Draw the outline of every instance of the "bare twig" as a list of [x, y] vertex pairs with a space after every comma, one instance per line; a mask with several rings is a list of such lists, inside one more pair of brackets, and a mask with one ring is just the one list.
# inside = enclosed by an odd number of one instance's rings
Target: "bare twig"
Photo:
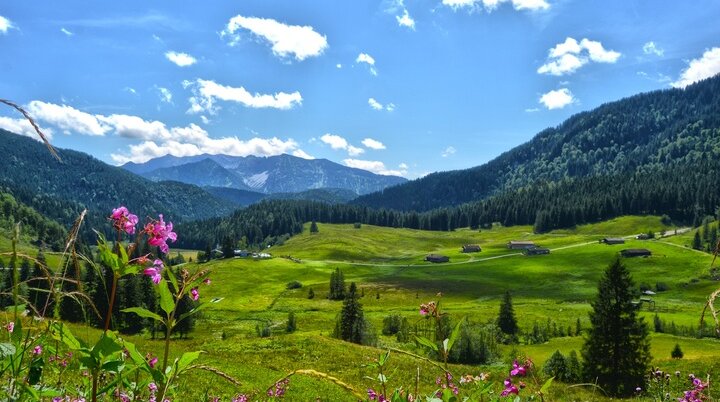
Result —
[[55, 149], [50, 143], [46, 135], [42, 133], [41, 129], [31, 116], [23, 108], [16, 104], [8, 100], [0, 99], [0, 102], [13, 108], [20, 112], [29, 122], [45, 144], [49, 151], [58, 161], [62, 161], [62, 160]]

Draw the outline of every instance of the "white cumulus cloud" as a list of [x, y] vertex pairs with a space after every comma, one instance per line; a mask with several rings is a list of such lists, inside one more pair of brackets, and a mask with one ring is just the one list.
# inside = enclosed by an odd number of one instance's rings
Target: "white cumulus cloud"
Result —
[[292, 155], [298, 157], [305, 159], [307, 159], [311, 160], [316, 158], [308, 154], [304, 151], [300, 149], [298, 149], [294, 151], [293, 150]]
[[80, 134], [94, 136], [102, 136], [111, 129], [101, 121], [98, 116], [87, 113], [66, 105], [60, 105], [34, 100], [27, 105], [27, 112], [34, 118], [56, 127], [67, 134], [74, 132]]
[[207, 112], [211, 114], [216, 113], [219, 108], [216, 104], [217, 100], [232, 102], [238, 103], [246, 107], [255, 108], [273, 108], [283, 110], [287, 110], [302, 104], [302, 97], [300, 93], [296, 91], [291, 93], [280, 92], [273, 94], [267, 94], [251, 93], [243, 87], [234, 87], [222, 85], [210, 80], [198, 79], [194, 81], [184, 81], [182, 85], [186, 88], [191, 88], [193, 95], [189, 100], [191, 106], [188, 110], [188, 113], [198, 113]]
[[[36, 139], [36, 140], [41, 141], [40, 137], [38, 135], [28, 120], [24, 118], [13, 118], [2, 116], [0, 116], [0, 128], [4, 129], [11, 132]], [[48, 139], [52, 139], [53, 133], [52, 129], [39, 127], [43, 134], [45, 134]]]
[[348, 143], [346, 139], [340, 136], [328, 133], [323, 135], [320, 139], [323, 143], [330, 145], [332, 149], [347, 149]]
[[403, 8], [403, 12], [402, 16], [396, 16], [396, 19], [400, 27], [401, 26], [406, 27], [415, 30], [415, 20], [410, 16], [408, 10]]
[[369, 98], [368, 101], [369, 106], [373, 109], [376, 110], [381, 110], [385, 107], [373, 98]]
[[442, 157], [447, 157], [452, 155], [456, 153], [456, 149], [452, 146], [448, 146], [441, 154]]
[[6, 34], [11, 28], [15, 28], [14, 24], [7, 18], [1, 15], [0, 16], [0, 33]]
[[178, 66], [183, 67], [191, 66], [197, 62], [196, 58], [186, 53], [171, 51], [165, 52], [165, 57], [170, 61]]
[[356, 61], [356, 63], [360, 64], [361, 63], [367, 64], [369, 68], [370, 73], [375, 76], [377, 76], [378, 75], [377, 70], [375, 67], [375, 60], [373, 57], [366, 53], [361, 53], [357, 56]]
[[646, 54], [654, 54], [661, 57], [664, 55], [664, 49], [661, 48], [656, 45], [654, 41], [648, 41], [650, 42], [646, 42], [643, 46], [643, 52]]
[[678, 88], [684, 88], [691, 84], [713, 76], [720, 73], [720, 47], [715, 47], [705, 51], [701, 57], [690, 61], [688, 67], [681, 72], [677, 81], [671, 83], [672, 86]]
[[364, 153], [365, 151], [363, 148], [357, 147], [350, 145], [348, 145], [347, 150], [349, 155], [352, 156], [356, 156]]
[[74, 33], [63, 27], [60, 30], [62, 33], [69, 37], [74, 36]]
[[361, 154], [366, 151], [362, 148], [351, 145], [346, 139], [338, 135], [327, 133], [320, 137], [320, 141], [328, 145], [333, 149], [338, 150], [343, 150], [347, 151], [350, 156], [356, 156]]
[[401, 168], [396, 170], [388, 169], [383, 162], [379, 161], [375, 161], [352, 159], [346, 159], [342, 161], [346, 166], [350, 167], [364, 170], [369, 171], [376, 174], [383, 175], [402, 176], [408, 173], [406, 170]]
[[376, 150], [381, 150], [386, 149], [386, 146], [381, 142], [377, 140], [370, 138], [366, 138], [361, 142], [365, 147]]
[[550, 8], [550, 4], [544, 0], [442, 0], [442, 4], [452, 8], [455, 10], [466, 8], [473, 10], [481, 6], [488, 12], [495, 10], [500, 5], [503, 3], [511, 3], [515, 10], [528, 10], [533, 11], [542, 10], [546, 10]]
[[565, 88], [550, 91], [544, 94], [540, 97], [539, 102], [544, 105], [547, 109], [551, 110], [556, 109], [560, 109], [574, 102], [575, 101], [574, 97], [572, 93], [569, 89]]
[[160, 99], [162, 102], [171, 104], [173, 103], [172, 98], [172, 93], [169, 89], [162, 87], [158, 87], [156, 86]]
[[392, 103], [388, 103], [387, 105], [384, 105], [375, 99], [373, 98], [369, 98], [368, 103], [371, 108], [375, 110], [383, 110], [383, 109], [389, 112], [395, 111], [396, 105]]
[[327, 37], [320, 34], [311, 26], [287, 25], [272, 19], [249, 17], [238, 15], [231, 18], [221, 35], [231, 37], [230, 44], [236, 43], [239, 39], [237, 32], [242, 29], [246, 30], [267, 41], [272, 45], [273, 54], [283, 58], [292, 56], [299, 61], [305, 60], [306, 58], [320, 56], [328, 47]]
[[578, 42], [575, 38], [568, 37], [563, 43], [559, 43], [548, 51], [548, 58], [545, 64], [539, 67], [537, 72], [541, 74], [547, 74], [559, 76], [573, 73], [583, 66], [591, 62], [606, 63], [614, 63], [621, 57], [621, 53], [611, 50], [606, 50], [600, 41], [593, 41], [585, 38]]

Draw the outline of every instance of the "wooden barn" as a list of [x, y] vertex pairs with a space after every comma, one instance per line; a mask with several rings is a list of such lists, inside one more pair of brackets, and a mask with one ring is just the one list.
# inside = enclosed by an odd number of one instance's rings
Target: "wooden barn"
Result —
[[519, 250], [532, 248], [537, 247], [535, 243], [531, 241], [511, 241], [507, 243], [507, 245], [508, 249]]
[[523, 254], [527, 256], [539, 255], [543, 255], [550, 254], [550, 250], [546, 248], [536, 247], [531, 247], [533, 248], [528, 248], [523, 251]]
[[626, 241], [622, 238], [615, 238], [607, 237], [602, 239], [598, 242], [605, 244], [610, 245], [624, 244]]
[[648, 257], [652, 255], [651, 251], [646, 249], [625, 249], [620, 251], [621, 256], [626, 258], [637, 257]]
[[436, 254], [430, 254], [425, 257], [425, 261], [436, 263], [445, 263], [450, 261], [449, 257], [447, 256]]
[[462, 246], [462, 252], [464, 253], [468, 253], [481, 252], [481, 248], [479, 245], [475, 244], [467, 244]]

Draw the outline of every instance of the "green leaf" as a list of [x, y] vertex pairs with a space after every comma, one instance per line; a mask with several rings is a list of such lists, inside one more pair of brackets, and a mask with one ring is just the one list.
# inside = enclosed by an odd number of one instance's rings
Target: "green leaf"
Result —
[[125, 363], [121, 360], [112, 360], [102, 364], [101, 369], [104, 371], [119, 373], [122, 369]]
[[438, 347], [435, 343], [424, 337], [420, 337], [416, 336], [416, 338], [417, 342], [424, 346], [425, 346], [437, 352], [438, 351]]
[[169, 289], [167, 283], [165, 279], [161, 279], [160, 283], [158, 285], [158, 290], [160, 297], [160, 305], [163, 311], [169, 316], [172, 311], [174, 310], [175, 306], [174, 298]]
[[540, 390], [540, 392], [545, 393], [549, 388], [553, 382], [555, 377], [551, 377], [544, 383]]
[[118, 247], [117, 247], [120, 253], [120, 261], [122, 264], [122, 266], [128, 265], [127, 264], [129, 260], [127, 252], [123, 246], [121, 245], [123, 244], [118, 244]]
[[385, 364], [389, 358], [390, 353], [389, 349], [386, 353], [380, 355], [379, 361], [379, 365], [381, 366], [385, 365]]
[[0, 359], [3, 359], [7, 357], [12, 356], [16, 353], [16, 349], [14, 345], [10, 343], [0, 343]]
[[179, 292], [179, 287], [176, 276], [172, 270], [169, 270], [167, 271], [170, 282], [172, 284], [173, 288], [176, 293]]
[[464, 320], [464, 318], [463, 318], [456, 324], [449, 338], [449, 340], [446, 346], [446, 353], [449, 353], [453, 346], [456, 342], [458, 338], [459, 338], [461, 325]]
[[67, 326], [63, 323], [55, 322], [51, 328], [51, 332], [54, 339], [62, 341], [70, 350], [77, 351], [82, 349], [86, 349], [77, 338], [76, 339]]
[[128, 352], [130, 357], [136, 365], [149, 369], [149, 366], [146, 361], [142, 354], [138, 351], [136, 346], [132, 343], [124, 341], [124, 347]]
[[42, 375], [44, 364], [44, 359], [40, 357], [41, 358], [36, 358], [31, 362], [30, 367], [27, 378], [30, 385], [35, 385], [39, 383]]
[[180, 358], [177, 362], [177, 374], [179, 374], [187, 368], [193, 362], [198, 359], [202, 351], [195, 351], [191, 352], [185, 352]]
[[111, 336], [112, 332], [109, 332], [102, 335], [100, 339], [95, 345], [92, 350], [92, 354], [96, 356], [108, 356], [114, 353], [121, 351], [122, 347], [112, 335]]
[[141, 317], [146, 318], [150, 318], [163, 323], [163, 318], [159, 315], [155, 313], [144, 308], [138, 307], [134, 307], [121, 310], [123, 312], [129, 313], [133, 313]]

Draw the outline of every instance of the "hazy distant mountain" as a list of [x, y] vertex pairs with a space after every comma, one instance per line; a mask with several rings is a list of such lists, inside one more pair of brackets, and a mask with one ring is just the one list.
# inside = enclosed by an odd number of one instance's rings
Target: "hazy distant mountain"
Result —
[[309, 160], [284, 154], [270, 157], [237, 157], [225, 155], [204, 155], [186, 157], [163, 156], [141, 164], [127, 163], [121, 167], [154, 181], [175, 180], [202, 186], [225, 187], [253, 191], [266, 194], [279, 193], [296, 193], [314, 189], [330, 188], [348, 190], [358, 195], [379, 191], [391, 186], [407, 182], [403, 177], [378, 175], [364, 170], [347, 167], [324, 159]]

